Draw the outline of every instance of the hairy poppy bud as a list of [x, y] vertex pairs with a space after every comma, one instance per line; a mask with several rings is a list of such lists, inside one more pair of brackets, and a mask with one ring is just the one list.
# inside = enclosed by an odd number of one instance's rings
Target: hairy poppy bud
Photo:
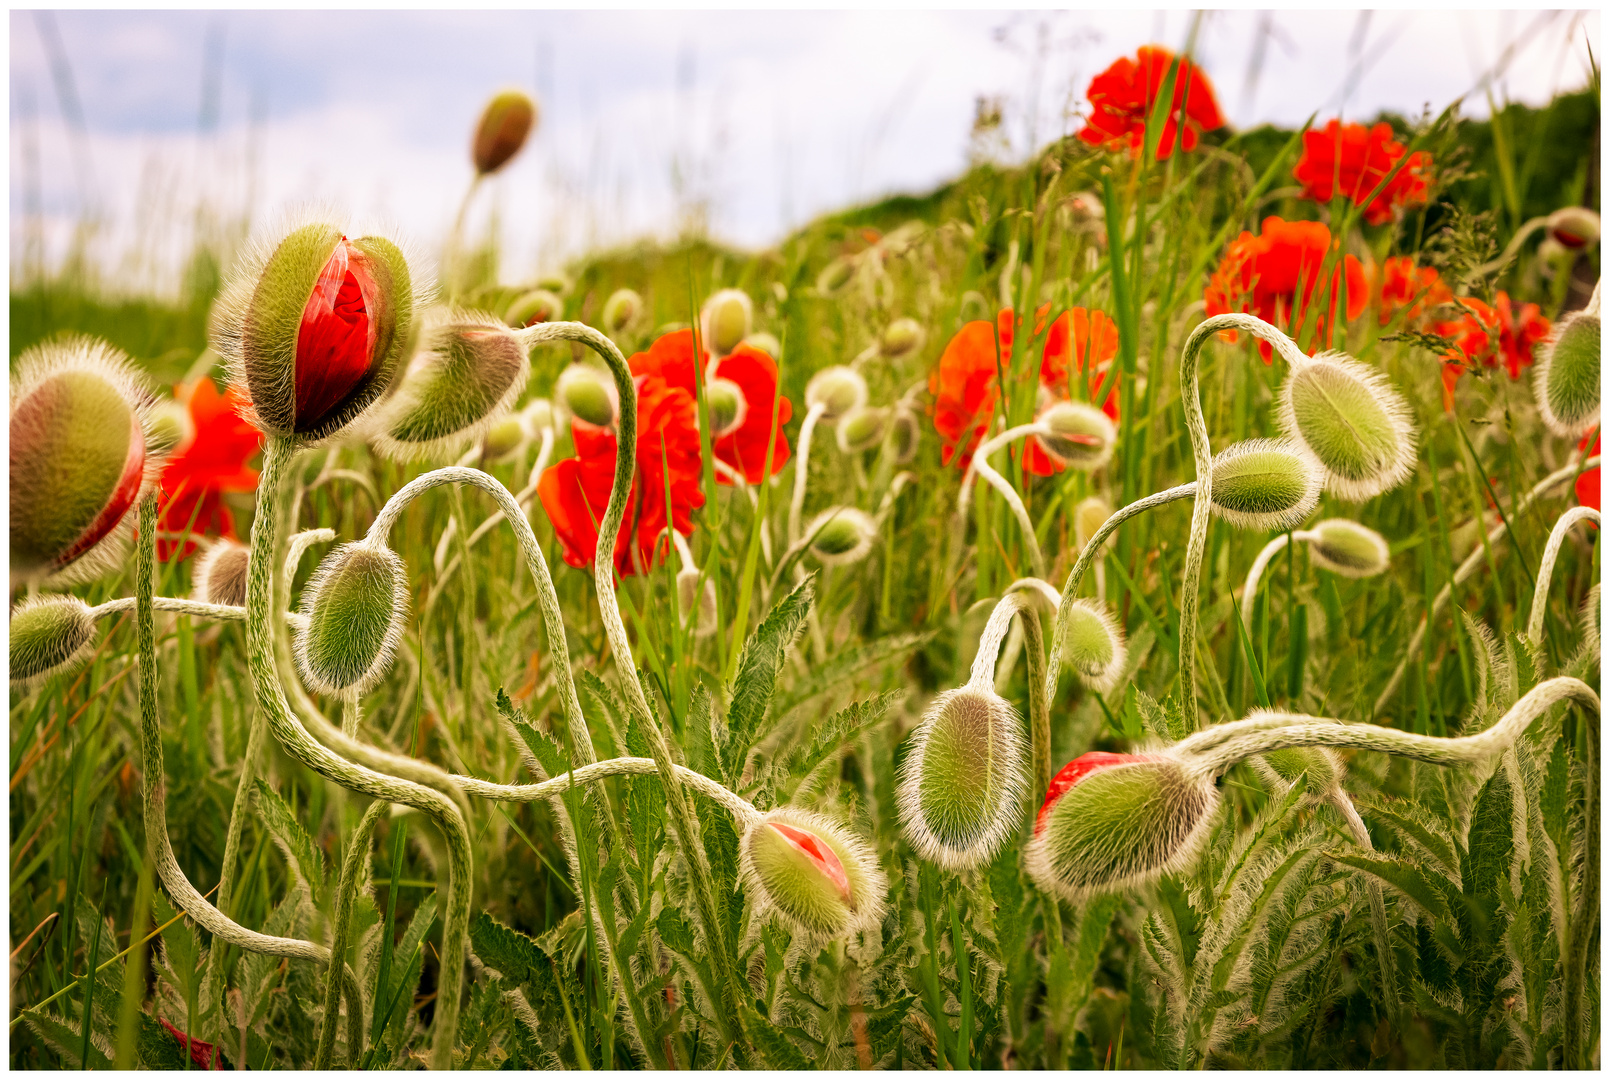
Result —
[[530, 96], [518, 89], [506, 89], [494, 96], [484, 109], [476, 129], [472, 145], [472, 160], [477, 173], [484, 176], [499, 170], [523, 148], [537, 119], [537, 106]]
[[1308, 775], [1308, 792], [1319, 795], [1330, 791], [1340, 784], [1345, 771], [1340, 758], [1333, 750], [1321, 747], [1299, 747], [1273, 751], [1254, 757], [1252, 762], [1257, 772], [1273, 786], [1286, 787], [1303, 775]]
[[1309, 450], [1327, 470], [1326, 490], [1347, 501], [1362, 501], [1397, 486], [1409, 475], [1415, 460], [1412, 412], [1382, 373], [1342, 354], [1327, 353], [1311, 358], [1298, 358], [1282, 387], [1279, 412], [1282, 430]]
[[9, 627], [9, 660], [11, 681], [16, 684], [42, 678], [66, 669], [85, 657], [94, 637], [94, 620], [89, 607], [76, 597], [63, 595], [29, 597], [12, 610]]
[[192, 572], [194, 598], [201, 603], [240, 607], [245, 605], [249, 556], [249, 549], [242, 544], [229, 540], [220, 540], [209, 548], [197, 561]]
[[921, 426], [918, 413], [903, 403], [896, 406], [892, 422], [891, 446], [896, 464], [902, 465], [907, 464], [914, 460], [921, 440]]
[[162, 466], [149, 448], [144, 389], [121, 352], [104, 343], [87, 338], [67, 338], [25, 350], [11, 380], [9, 435], [10, 566], [12, 583], [56, 577], [61, 581], [86, 580], [110, 568], [119, 558], [121, 543], [113, 537], [144, 486]]
[[1600, 417], [1600, 369], [1601, 323], [1598, 315], [1579, 310], [1566, 317], [1558, 326], [1535, 376], [1535, 391], [1542, 417], [1550, 429], [1562, 437], [1577, 438], [1598, 425]]
[[822, 511], [806, 528], [805, 535], [810, 538], [810, 548], [813, 555], [822, 563], [829, 566], [851, 564], [864, 558], [870, 550], [877, 531], [875, 520], [863, 511], [848, 507], [836, 507]]
[[1299, 443], [1289, 439], [1253, 439], [1231, 445], [1216, 455], [1212, 465], [1212, 509], [1217, 515], [1239, 528], [1285, 530], [1302, 522], [1316, 507], [1324, 481], [1323, 467]]
[[1105, 693], [1115, 686], [1126, 664], [1127, 652], [1122, 629], [1103, 605], [1094, 599], [1080, 598], [1070, 602], [1066, 617], [1062, 656], [1065, 664], [1072, 669], [1086, 686], [1100, 693]]
[[765, 332], [754, 332], [744, 338], [743, 344], [762, 352], [774, 359], [780, 359], [782, 354], [781, 342], [773, 335]]
[[1060, 401], [1041, 412], [1036, 422], [1047, 430], [1036, 437], [1040, 445], [1053, 459], [1066, 466], [1088, 472], [1104, 466], [1112, 457], [1117, 435], [1111, 420], [1099, 409], [1081, 402]]
[[676, 579], [681, 610], [684, 615], [697, 609], [694, 627], [694, 637], [707, 637], [716, 629], [717, 609], [715, 583], [706, 578], [702, 592], [698, 590], [701, 574], [697, 569], [689, 568], [679, 572]]
[[1101, 223], [1105, 217], [1105, 206], [1099, 194], [1089, 191], [1075, 192], [1067, 198], [1064, 203], [1076, 223]]
[[350, 240], [331, 224], [315, 223], [297, 228], [275, 243], [259, 245], [236, 272], [215, 307], [212, 335], [214, 348], [228, 363], [232, 378], [252, 404], [249, 416], [265, 434], [318, 441], [343, 428], [391, 390], [416, 337], [414, 287], [406, 259], [395, 243], [373, 236]]
[[881, 443], [889, 427], [891, 410], [885, 407], [872, 407], [863, 405], [845, 414], [837, 424], [837, 440], [840, 450], [845, 453], [857, 453], [873, 448]]
[[706, 350], [719, 357], [731, 353], [752, 330], [753, 306], [750, 297], [743, 291], [736, 289], [723, 289], [707, 300], [701, 312], [700, 323], [702, 342]]
[[576, 418], [598, 427], [608, 427], [614, 423], [618, 412], [618, 396], [611, 379], [600, 370], [584, 364], [571, 364], [561, 375], [555, 386], [555, 399]]
[[[1113, 509], [1107, 501], [1098, 496], [1089, 496], [1076, 505], [1074, 513], [1074, 526], [1076, 543], [1081, 552], [1100, 528], [1112, 515]], [[1111, 545], [1113, 537], [1109, 536], [1103, 546]]]
[[527, 441], [528, 435], [524, 414], [504, 416], [489, 426], [483, 439], [481, 453], [483, 461], [496, 462], [506, 460], [518, 451]]
[[196, 435], [195, 423], [187, 406], [171, 397], [157, 401], [149, 407], [145, 426], [147, 433], [147, 449], [150, 454], [158, 456], [171, 456], [189, 445]]
[[308, 582], [299, 607], [308, 620], [296, 633], [295, 648], [298, 666], [310, 688], [323, 694], [359, 696], [381, 679], [390, 666], [408, 608], [407, 575], [401, 559], [388, 548], [359, 542], [342, 545], [327, 555]]
[[824, 296], [831, 296], [848, 284], [853, 274], [854, 267], [852, 262], [846, 258], [840, 257], [830, 261], [819, 274], [816, 280], [817, 291]]
[[740, 873], [746, 889], [760, 911], [778, 916], [809, 941], [846, 936], [876, 929], [882, 921], [887, 882], [869, 847], [860, 839], [820, 815], [790, 807], [777, 808], [751, 824], [740, 842]]
[[1310, 529], [1309, 550], [1312, 561], [1325, 569], [1342, 576], [1352, 578], [1373, 577], [1385, 571], [1389, 564], [1389, 550], [1387, 542], [1379, 533], [1352, 520], [1337, 518], [1319, 522]]
[[513, 301], [505, 314], [504, 321], [511, 327], [522, 328], [544, 322], [557, 320], [563, 316], [563, 301], [557, 294], [545, 289], [535, 289], [522, 294]]
[[476, 437], [521, 394], [531, 369], [523, 343], [494, 317], [483, 313], [450, 311], [437, 314], [424, 333], [424, 350], [415, 358], [397, 390], [378, 415], [374, 437], [378, 449], [399, 461], [426, 457]]
[[912, 745], [901, 766], [897, 802], [905, 834], [921, 857], [950, 869], [963, 869], [986, 863], [1015, 828], [1028, 781], [1021, 722], [1012, 707], [989, 688], [969, 685], [937, 695], [913, 734]]
[[1218, 791], [1210, 781], [1193, 779], [1177, 761], [1163, 757], [1090, 753], [1072, 761], [1054, 778], [1036, 822], [1035, 835], [1025, 851], [1025, 865], [1037, 886], [1072, 902], [1094, 893], [1120, 891], [1189, 866], [1202, 845], [1220, 801]]
[[1586, 207], [1563, 207], [1548, 216], [1546, 226], [1549, 237], [1567, 249], [1578, 250], [1590, 247], [1598, 241], [1601, 230], [1600, 215]]
[[544, 398], [537, 398], [529, 402], [522, 411], [521, 415], [532, 437], [540, 436], [542, 431], [555, 426], [554, 409], [551, 401]]
[[601, 319], [604, 332], [612, 336], [619, 335], [640, 321], [645, 309], [642, 297], [634, 290], [623, 288], [616, 291], [610, 295], [604, 306]]
[[820, 370], [806, 386], [806, 402], [809, 407], [821, 404], [824, 408], [822, 419], [828, 422], [836, 421], [854, 409], [866, 403], [868, 391], [864, 378], [857, 372], [843, 365], [835, 365]]
[[920, 350], [925, 342], [925, 332], [920, 323], [911, 318], [901, 318], [889, 324], [882, 333], [879, 343], [880, 352], [886, 357], [897, 358]]
[[747, 415], [747, 402], [741, 387], [729, 379], [712, 378], [705, 383], [705, 399], [714, 438], [720, 438], [735, 431], [743, 425]]

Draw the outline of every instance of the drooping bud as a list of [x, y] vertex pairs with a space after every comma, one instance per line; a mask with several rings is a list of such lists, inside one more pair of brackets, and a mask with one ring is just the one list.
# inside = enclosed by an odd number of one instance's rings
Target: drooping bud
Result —
[[701, 312], [700, 327], [703, 346], [717, 358], [731, 353], [752, 330], [753, 304], [747, 293], [737, 289], [722, 289], [707, 300]]
[[775, 360], [780, 360], [782, 356], [782, 349], [780, 341], [772, 334], [765, 332], [754, 332], [744, 338], [743, 344], [762, 352]]
[[884, 357], [898, 358], [920, 350], [924, 345], [926, 336], [922, 325], [913, 318], [900, 318], [889, 324], [882, 333], [879, 343], [879, 350]]
[[536, 289], [544, 290], [560, 297], [568, 296], [573, 288], [574, 282], [563, 270], [555, 270], [540, 275], [533, 284]]
[[921, 857], [950, 869], [964, 869], [986, 863], [1015, 828], [1028, 781], [1021, 721], [1009, 704], [987, 687], [966, 686], [937, 695], [912, 737], [912, 744], [901, 766], [897, 801], [905, 835]]
[[1310, 794], [1321, 796], [1338, 786], [1344, 774], [1344, 767], [1339, 756], [1331, 749], [1320, 747], [1299, 747], [1273, 751], [1253, 758], [1252, 763], [1259, 774], [1273, 786], [1285, 788], [1305, 774], [1308, 778], [1307, 789]]
[[644, 313], [645, 307], [642, 297], [635, 290], [624, 288], [613, 292], [605, 303], [601, 317], [602, 327], [605, 333], [613, 337], [623, 333], [639, 321]]
[[193, 440], [196, 433], [195, 424], [186, 405], [172, 398], [164, 398], [150, 405], [146, 420], [147, 450], [151, 455], [166, 457], [171, 456], [188, 446]]
[[806, 406], [821, 404], [824, 408], [822, 419], [828, 422], [834, 422], [856, 408], [866, 403], [868, 391], [864, 378], [857, 372], [846, 366], [836, 365], [819, 370], [806, 386]]
[[[1075, 538], [1078, 549], [1082, 551], [1103, 525], [1112, 515], [1113, 509], [1106, 500], [1098, 496], [1089, 496], [1076, 505], [1074, 513], [1074, 524]], [[1114, 538], [1110, 535], [1103, 546], [1110, 546]]]
[[492, 423], [487, 429], [482, 442], [482, 461], [497, 462], [506, 460], [517, 452], [527, 441], [528, 435], [524, 414], [507, 415]]
[[1238, 528], [1284, 530], [1300, 524], [1315, 509], [1324, 483], [1324, 467], [1296, 441], [1288, 439], [1253, 439], [1234, 444], [1217, 454], [1212, 463], [1212, 511]]
[[503, 317], [509, 327], [523, 328], [540, 323], [558, 320], [563, 316], [563, 301], [557, 294], [545, 289], [535, 289], [522, 294], [513, 301]]
[[717, 601], [714, 581], [705, 578], [703, 591], [699, 591], [698, 586], [702, 575], [697, 569], [689, 568], [679, 572], [676, 579], [681, 610], [684, 616], [698, 607], [693, 626], [694, 637], [707, 637], [715, 631], [717, 623]]
[[537, 109], [534, 100], [522, 90], [510, 88], [499, 92], [487, 104], [478, 123], [472, 145], [472, 160], [478, 174], [484, 176], [499, 170], [522, 149], [536, 123]]
[[1039, 414], [1036, 423], [1047, 430], [1036, 437], [1043, 450], [1055, 460], [1068, 467], [1087, 472], [1100, 468], [1111, 459], [1117, 438], [1117, 432], [1111, 420], [1099, 409], [1081, 402], [1061, 401], [1054, 403]]
[[1325, 353], [1312, 358], [1298, 358], [1282, 387], [1279, 413], [1282, 430], [1309, 450], [1327, 470], [1326, 490], [1347, 501], [1362, 501], [1399, 485], [1409, 474], [1415, 462], [1412, 411], [1381, 372], [1339, 353]]
[[1094, 893], [1121, 891], [1191, 865], [1208, 833], [1221, 798], [1210, 780], [1193, 780], [1177, 761], [1165, 757], [1087, 754], [1066, 766], [1052, 784], [1037, 821], [1034, 837], [1025, 851], [1025, 865], [1036, 884], [1048, 892], [1074, 902]]
[[445, 311], [434, 317], [424, 333], [424, 348], [414, 360], [397, 391], [378, 414], [372, 441], [388, 457], [406, 461], [431, 456], [474, 439], [521, 394], [531, 368], [525, 347], [513, 333], [492, 316], [476, 312]]
[[811, 941], [848, 936], [876, 929], [882, 922], [887, 881], [866, 842], [820, 815], [790, 807], [775, 809], [751, 824], [740, 842], [740, 874], [745, 887], [760, 913], [777, 915], [798, 934]]
[[1094, 599], [1080, 598], [1070, 602], [1066, 617], [1062, 656], [1065, 664], [1072, 669], [1084, 685], [1100, 693], [1105, 693], [1113, 688], [1122, 674], [1127, 660], [1127, 651], [1122, 629], [1104, 606]]
[[382, 678], [390, 666], [408, 608], [407, 573], [401, 559], [389, 549], [360, 542], [341, 545], [326, 556], [307, 583], [299, 607], [308, 620], [296, 633], [295, 648], [298, 667], [311, 690], [327, 694], [349, 696], [361, 695]]
[[903, 403], [896, 406], [892, 422], [891, 445], [895, 463], [899, 465], [907, 464], [914, 460], [921, 440], [921, 426], [918, 413]]
[[1312, 562], [1324, 569], [1348, 578], [1363, 578], [1376, 576], [1388, 569], [1390, 556], [1387, 542], [1379, 533], [1352, 520], [1336, 518], [1319, 522], [1310, 529], [1309, 551]]
[[1598, 314], [1578, 310], [1561, 321], [1537, 369], [1534, 386], [1541, 414], [1548, 427], [1559, 436], [1576, 439], [1597, 426], [1600, 419], [1600, 370], [1601, 324]]
[[1587, 207], [1563, 207], [1548, 216], [1546, 226], [1549, 238], [1570, 250], [1580, 250], [1591, 247], [1598, 242], [1601, 231], [1600, 215]]
[[853, 275], [854, 265], [848, 258], [840, 257], [830, 261], [819, 274], [816, 281], [816, 290], [824, 296], [831, 296], [847, 285]]
[[561, 375], [555, 386], [555, 399], [574, 417], [598, 427], [608, 427], [614, 423], [618, 412], [618, 396], [612, 380], [607, 375], [595, 368], [584, 364], [571, 364]]
[[390, 391], [416, 338], [414, 284], [404, 254], [389, 240], [373, 236], [349, 240], [334, 225], [315, 223], [296, 228], [277, 242], [259, 245], [237, 271], [217, 302], [211, 335], [214, 348], [228, 363], [232, 379], [253, 405], [248, 417], [266, 434], [318, 442], [345, 427]]
[[811, 553], [824, 565], [831, 566], [850, 564], [861, 560], [868, 554], [877, 533], [877, 527], [873, 518], [863, 511], [848, 507], [834, 507], [823, 511], [814, 518], [804, 531], [809, 540]]
[[121, 548], [119, 529], [145, 484], [161, 469], [161, 461], [149, 449], [144, 388], [121, 352], [102, 342], [87, 338], [66, 338], [27, 349], [19, 360], [10, 385], [9, 455], [10, 564], [12, 584], [53, 578], [64, 582], [89, 579], [116, 564]]
[[232, 540], [223, 539], [213, 544], [197, 561], [192, 572], [193, 594], [195, 599], [202, 603], [241, 607], [245, 605], [246, 597], [249, 548]]
[[891, 410], [885, 407], [873, 407], [864, 405], [845, 414], [838, 423], [836, 428], [837, 440], [841, 453], [859, 453], [877, 446], [882, 442], [890, 424]]
[[87, 655], [94, 637], [94, 621], [89, 607], [76, 597], [65, 595], [50, 595], [28, 598], [12, 610], [9, 627], [9, 670], [12, 683], [18, 684], [40, 679], [69, 668]]
[[735, 431], [742, 426], [747, 416], [747, 401], [741, 387], [732, 381], [718, 377], [709, 379], [705, 384], [705, 398], [712, 430], [712, 437], [718, 439]]
[[537, 398], [529, 402], [522, 411], [521, 415], [532, 437], [539, 437], [542, 431], [555, 426], [553, 403], [546, 398]]

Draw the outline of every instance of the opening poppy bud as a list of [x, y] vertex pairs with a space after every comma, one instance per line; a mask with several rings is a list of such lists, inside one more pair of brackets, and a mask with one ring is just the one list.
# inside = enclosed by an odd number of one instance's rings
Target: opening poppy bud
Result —
[[775, 915], [808, 940], [842, 937], [877, 928], [882, 921], [886, 880], [866, 843], [820, 815], [784, 806], [751, 823], [740, 844], [740, 874], [758, 910]]
[[511, 456], [525, 443], [527, 436], [525, 422], [522, 415], [512, 415], [496, 421], [488, 427], [482, 443], [482, 460], [489, 462], [496, 462], [504, 460]]
[[836, 507], [823, 511], [807, 526], [805, 535], [810, 537], [810, 548], [813, 555], [822, 563], [829, 566], [850, 564], [861, 560], [869, 553], [877, 531], [875, 520], [863, 511], [848, 507]]
[[904, 465], [914, 460], [921, 440], [921, 427], [917, 413], [905, 405], [898, 405], [895, 409], [891, 439], [891, 446], [896, 464]]
[[[1081, 501], [1074, 509], [1074, 526], [1076, 543], [1081, 552], [1100, 528], [1112, 515], [1113, 509], [1107, 501], [1098, 496], [1090, 496]], [[1104, 543], [1104, 547], [1112, 544], [1114, 538], [1110, 537]]]
[[835, 365], [820, 370], [806, 386], [806, 406], [821, 404], [824, 408], [822, 419], [828, 422], [834, 422], [852, 410], [866, 403], [868, 392], [864, 377], [847, 366]]
[[744, 338], [743, 344], [760, 351], [774, 359], [780, 359], [782, 354], [781, 342], [773, 335], [766, 332], [754, 332]]
[[1580, 250], [1591, 246], [1598, 242], [1601, 229], [1600, 215], [1586, 207], [1564, 207], [1548, 215], [1546, 228], [1549, 237], [1567, 249]]
[[1039, 415], [1036, 422], [1047, 430], [1037, 436], [1039, 444], [1053, 459], [1066, 466], [1082, 471], [1092, 471], [1106, 464], [1112, 457], [1117, 433], [1112, 421], [1098, 408], [1079, 402], [1062, 401], [1052, 405]]
[[245, 606], [249, 550], [245, 545], [229, 540], [221, 540], [214, 544], [198, 559], [193, 571], [193, 593], [196, 600], [203, 603], [241, 607]]
[[743, 425], [747, 414], [747, 402], [740, 386], [728, 379], [712, 378], [705, 383], [706, 403], [714, 438], [720, 438], [733, 432]]
[[1323, 468], [1301, 445], [1290, 439], [1256, 439], [1240, 442], [1221, 451], [1212, 462], [1212, 509], [1217, 515], [1239, 528], [1283, 530], [1299, 525], [1316, 507], [1324, 481]]
[[1178, 762], [1165, 757], [1087, 754], [1066, 766], [1052, 783], [1025, 854], [1025, 865], [1038, 887], [1073, 902], [1095, 893], [1120, 891], [1188, 867], [1198, 853], [1219, 803], [1219, 793], [1209, 780], [1192, 780]]
[[1598, 425], [1600, 417], [1600, 369], [1601, 327], [1598, 315], [1579, 311], [1562, 320], [1537, 371], [1535, 389], [1542, 417], [1550, 429], [1562, 437], [1577, 438]]
[[25, 350], [12, 377], [9, 434], [10, 567], [13, 584], [58, 576], [63, 580], [86, 580], [116, 564], [120, 546], [113, 538], [146, 482], [161, 465], [148, 449], [144, 390], [121, 352], [89, 338], [72, 338]]
[[839, 422], [836, 430], [837, 440], [840, 450], [845, 453], [863, 452], [880, 444], [889, 428], [891, 410], [885, 407], [872, 407], [864, 405], [845, 414]]
[[10, 677], [13, 685], [39, 679], [66, 669], [86, 656], [94, 636], [94, 620], [88, 606], [74, 596], [55, 595], [33, 597], [22, 602], [12, 612], [9, 625], [9, 653]]
[[702, 592], [697, 591], [701, 574], [697, 569], [686, 569], [679, 572], [676, 579], [681, 610], [684, 616], [698, 608], [694, 624], [694, 637], [707, 637], [716, 630], [716, 595], [714, 582], [706, 578]]
[[188, 446], [195, 436], [195, 424], [187, 407], [179, 401], [169, 398], [159, 400], [150, 406], [146, 419], [147, 449], [151, 455], [167, 457]]
[[1327, 472], [1325, 489], [1347, 501], [1362, 501], [1399, 485], [1409, 474], [1415, 462], [1412, 415], [1406, 403], [1382, 373], [1342, 354], [1327, 353], [1311, 358], [1298, 358], [1282, 387], [1279, 413], [1282, 430], [1314, 455]]
[[901, 766], [897, 800], [905, 834], [921, 857], [950, 869], [964, 869], [986, 863], [1015, 828], [1028, 781], [1021, 722], [1010, 704], [986, 687], [965, 686], [936, 696], [913, 735], [912, 745]]
[[536, 122], [538, 110], [532, 98], [522, 90], [512, 88], [501, 91], [489, 101], [480, 118], [472, 144], [472, 159], [478, 174], [484, 176], [499, 170], [523, 148]]
[[1063, 645], [1063, 658], [1066, 665], [1073, 670], [1083, 684], [1101, 694], [1113, 689], [1121, 675], [1127, 660], [1127, 651], [1122, 629], [1102, 604], [1093, 599], [1080, 598], [1071, 602], [1066, 616], [1066, 634]]
[[1341, 783], [1343, 768], [1340, 758], [1334, 751], [1320, 747], [1299, 747], [1274, 751], [1252, 758], [1253, 766], [1271, 786], [1287, 787], [1305, 773], [1308, 778], [1307, 792], [1314, 795], [1321, 795], [1332, 790]]
[[308, 622], [297, 631], [295, 643], [298, 666], [309, 687], [317, 692], [356, 698], [375, 684], [389, 669], [408, 608], [407, 575], [401, 559], [389, 549], [360, 542], [342, 545], [324, 558], [305, 588], [300, 607]]
[[554, 409], [551, 401], [544, 398], [537, 398], [528, 403], [521, 414], [529, 431], [533, 437], [540, 436], [542, 431], [555, 426]]
[[644, 311], [644, 303], [642, 298], [636, 291], [623, 288], [612, 293], [604, 305], [602, 316], [602, 325], [605, 333], [614, 336], [620, 334], [638, 322]]
[[718, 357], [731, 353], [752, 330], [753, 303], [746, 293], [737, 289], [723, 289], [707, 300], [701, 313], [700, 328], [704, 347]]
[[573, 364], [562, 373], [555, 387], [555, 397], [574, 417], [598, 427], [607, 427], [615, 423], [618, 407], [618, 397], [612, 382], [604, 373], [588, 365]]
[[885, 357], [896, 358], [921, 350], [925, 342], [925, 332], [920, 323], [911, 318], [901, 318], [888, 325], [881, 336], [879, 344], [880, 351]]
[[1342, 576], [1352, 578], [1374, 577], [1388, 569], [1390, 555], [1387, 542], [1379, 533], [1352, 520], [1337, 518], [1319, 522], [1310, 529], [1309, 552], [1313, 562], [1324, 569]]
[[390, 390], [415, 342], [414, 292], [409, 267], [401, 251], [388, 240], [371, 236], [349, 241], [334, 225], [314, 223], [295, 229], [273, 246], [262, 245], [241, 267], [219, 298], [212, 331], [213, 347], [228, 363], [232, 377], [252, 404], [250, 417], [265, 434], [320, 441], [349, 424]]
[[854, 267], [849, 259], [842, 257], [833, 260], [820, 272], [816, 281], [817, 291], [823, 295], [831, 296], [848, 284], [853, 274]]
[[545, 289], [537, 289], [521, 294], [512, 302], [505, 315], [504, 321], [511, 327], [522, 328], [544, 322], [557, 320], [563, 316], [563, 301], [557, 294]]
[[485, 313], [448, 312], [438, 315], [425, 332], [425, 349], [415, 358], [398, 389], [379, 415], [374, 442], [384, 454], [400, 460], [422, 458], [475, 438], [521, 394], [531, 369], [524, 345], [509, 329]]

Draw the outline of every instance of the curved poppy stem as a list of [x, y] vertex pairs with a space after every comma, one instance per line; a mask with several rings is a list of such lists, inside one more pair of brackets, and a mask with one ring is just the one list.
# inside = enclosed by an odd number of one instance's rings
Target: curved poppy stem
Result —
[[[367, 864], [371, 837], [380, 819], [390, 812], [391, 803], [377, 799], [366, 808], [358, 824], [349, 838], [335, 895], [335, 910], [332, 917], [331, 955], [344, 958], [351, 940], [351, 918], [355, 894], [360, 885], [359, 870]], [[312, 1068], [316, 1071], [329, 1070], [333, 1055], [338, 1007], [336, 969], [332, 964], [326, 983], [324, 999], [324, 1016], [315, 1050]], [[361, 1042], [350, 1042], [347, 1051], [349, 1067], [356, 1065], [363, 1048]], [[362, 1038], [362, 1011], [360, 1006], [357, 1010], [360, 1021], [357, 1030]]]
[[[581, 785], [620, 775], [655, 775], [658, 767], [652, 758], [622, 757], [595, 762], [536, 784], [510, 785], [500, 784], [468, 776], [455, 775], [454, 779], [468, 794], [497, 801], [514, 802], [538, 802], [551, 799]], [[763, 816], [755, 806], [718, 782], [681, 765], [673, 765], [673, 771], [687, 787], [719, 804], [731, 814], [741, 829]]]
[[1318, 534], [1310, 531], [1296, 531], [1277, 535], [1259, 552], [1249, 570], [1241, 601], [1241, 612], [1242, 622], [1250, 634], [1257, 590], [1270, 562], [1291, 542], [1306, 542], [1317, 538]]
[[1020, 624], [1024, 629], [1024, 645], [1027, 658], [1027, 671], [1033, 768], [1038, 791], [1045, 792], [1051, 781], [1049, 698], [1045, 690], [1047, 663], [1045, 639], [1038, 609], [1042, 607], [1055, 615], [1060, 605], [1060, 599], [1056, 591], [1045, 580], [1033, 577], [1020, 579], [1008, 587], [1007, 594], [1026, 594], [1039, 602], [1022, 604]]
[[1566, 534], [1574, 524], [1585, 520], [1601, 526], [1601, 514], [1591, 507], [1579, 506], [1567, 510], [1556, 522], [1549, 536], [1538, 570], [1527, 629], [1527, 636], [1534, 645], [1540, 646], [1542, 642], [1544, 623], [1553, 570]]
[[789, 511], [787, 535], [790, 545], [797, 543], [800, 537], [801, 522], [808, 478], [809, 457], [814, 429], [826, 410], [826, 405], [819, 402], [810, 406], [804, 419], [798, 437], [793, 490]]
[[1037, 423], [1029, 423], [1006, 429], [982, 443], [975, 452], [964, 474], [958, 498], [957, 516], [965, 521], [972, 495], [973, 483], [980, 461], [1019, 438], [1046, 433], [1045, 429]]
[[[988, 463], [988, 455], [1007, 444], [1010, 438], [1043, 433], [1044, 429], [1035, 423], [1008, 429], [982, 445], [970, 463], [969, 474], [975, 473], [995, 488], [1009, 506], [1017, 521], [1029, 555], [1034, 576], [1043, 577], [1046, 572], [1044, 558], [1038, 542], [1033, 524], [1019, 494], [1007, 480]], [[964, 485], [959, 499], [958, 514], [965, 529], [966, 506], [971, 485], [964, 476]]]
[[[235, 622], [245, 622], [247, 617], [247, 609], [241, 606], [210, 604], [183, 598], [151, 597], [153, 611], [163, 611], [216, 621]], [[89, 619], [99, 620], [111, 615], [137, 609], [138, 603], [136, 597], [122, 597], [113, 599], [89, 609]], [[284, 612], [286, 624], [295, 627], [304, 622], [306, 617], [294, 612]]]

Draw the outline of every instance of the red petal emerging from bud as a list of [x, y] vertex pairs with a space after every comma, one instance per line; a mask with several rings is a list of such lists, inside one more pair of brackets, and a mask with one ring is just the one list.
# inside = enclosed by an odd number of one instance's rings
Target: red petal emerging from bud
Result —
[[850, 887], [845, 869], [834, 851], [811, 833], [780, 822], [767, 822], [768, 826], [773, 829], [793, 847], [811, 859], [836, 887], [845, 904], [852, 904]]
[[1148, 756], [1091, 751], [1071, 761], [1060, 770], [1051, 781], [1044, 801], [1037, 815], [1034, 831], [1035, 836], [1040, 835], [1050, 810], [1066, 792], [1093, 773], [1109, 767], [1152, 759]]
[[129, 453], [123, 471], [109, 501], [83, 534], [54, 562], [57, 567], [67, 566], [101, 541], [116, 528], [137, 498], [143, 482], [146, 453], [143, 434], [138, 424], [131, 424]]
[[298, 430], [310, 429], [330, 413], [362, 382], [372, 364], [376, 335], [368, 300], [377, 287], [361, 256], [343, 236], [325, 266], [304, 309], [297, 337], [295, 368], [296, 419]]

